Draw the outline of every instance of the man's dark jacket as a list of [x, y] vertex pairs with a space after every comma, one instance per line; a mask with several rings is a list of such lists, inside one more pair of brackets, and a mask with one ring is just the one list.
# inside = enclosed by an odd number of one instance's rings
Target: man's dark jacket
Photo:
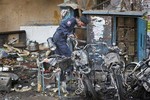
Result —
[[74, 34], [74, 28], [77, 23], [76, 20], [76, 18], [72, 17], [67, 19], [66, 20], [61, 22], [54, 35], [53, 36], [53, 40], [56, 45], [57, 49], [55, 51], [56, 54], [62, 55], [68, 57], [72, 56], [71, 55], [71, 51], [67, 44], [67, 36], [71, 34]]

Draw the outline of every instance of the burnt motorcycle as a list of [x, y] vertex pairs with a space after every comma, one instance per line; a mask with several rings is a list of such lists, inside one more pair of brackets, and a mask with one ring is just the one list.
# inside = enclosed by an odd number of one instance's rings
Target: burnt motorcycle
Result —
[[124, 93], [125, 92], [123, 96], [124, 97], [123, 100], [134, 100], [138, 99], [139, 100], [150, 100], [150, 58], [147, 58], [143, 60], [138, 62], [132, 62], [127, 65], [126, 65], [124, 73], [125, 81], [124, 79], [125, 84], [124, 88], [122, 90], [124, 89]]
[[[122, 86], [121, 82], [124, 80], [122, 74], [123, 71], [125, 66], [124, 61], [121, 60], [119, 53], [119, 48], [115, 46], [108, 46], [107, 43], [103, 42], [101, 42], [94, 45], [90, 45], [93, 47], [90, 47], [92, 52], [90, 52], [90, 57], [91, 55], [93, 56], [95, 55], [92, 60], [92, 66], [93, 64], [92, 71], [91, 80], [93, 80], [93, 82], [96, 92], [100, 95], [102, 100], [110, 100], [108, 99], [115, 100], [121, 100], [120, 94], [121, 96], [122, 92], [120, 88]], [[93, 59], [97, 57], [98, 57], [97, 60]], [[91, 49], [94, 48], [95, 50]], [[99, 48], [100, 47], [102, 48]]]
[[[89, 78], [91, 71], [91, 69], [89, 65], [88, 57], [87, 53], [86, 48], [88, 44], [84, 46], [78, 46], [78, 42], [84, 42], [85, 44], [85, 41], [76, 39], [77, 38], [71, 38], [71, 39], [73, 42], [74, 46], [74, 50], [73, 50], [71, 58], [67, 58], [67, 61], [61, 60], [61, 64], [59, 60], [59, 59], [63, 59], [65, 58], [53, 56], [53, 58], [51, 54], [51, 58], [50, 56], [49, 61], [50, 59], [49, 63], [53, 68], [54, 72], [56, 70], [54, 69], [60, 68], [61, 70], [62, 75], [59, 76], [64, 76], [65, 88], [69, 94], [67, 95], [69, 96], [71, 95], [83, 97], [87, 99], [87, 98], [91, 100], [99, 100], [98, 97], [98, 96], [93, 86], [92, 82]], [[62, 94], [61, 93], [61, 91], [58, 87], [59, 91], [58, 95]], [[60, 84], [62, 83], [60, 79], [59, 81], [59, 85]], [[73, 67], [73, 71], [72, 68], [70, 67]], [[58, 86], [61, 87], [60, 85]], [[67, 64], [68, 63], [70, 64]], [[66, 64], [68, 65], [65, 65]], [[70, 69], [71, 68], [71, 71]]]
[[74, 78], [78, 81], [76, 83], [78, 84], [76, 88], [78, 89], [75, 90], [75, 94], [79, 95], [83, 95], [84, 94], [86, 98], [94, 100], [99, 100], [99, 98], [93, 86], [92, 82], [89, 78], [89, 77], [91, 73], [91, 67], [89, 65], [88, 55], [86, 49], [89, 44], [88, 44], [84, 46], [78, 46], [78, 42], [84, 42], [85, 44], [85, 41], [76, 39], [72, 39], [74, 40], [75, 47], [74, 45], [74, 50], [72, 54], [72, 57], [71, 58], [74, 63], [73, 62], [74, 69], [73, 74], [74, 72], [74, 77], [72, 77], [73, 80]]

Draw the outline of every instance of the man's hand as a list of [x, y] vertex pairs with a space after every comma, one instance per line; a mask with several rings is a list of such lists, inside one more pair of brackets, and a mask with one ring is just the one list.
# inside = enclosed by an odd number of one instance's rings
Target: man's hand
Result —
[[75, 35], [71, 34], [69, 35], [68, 36], [68, 40], [72, 40], [71, 41], [75, 40]]
[[69, 38], [74, 38], [76, 37], [72, 34], [68, 35]]
[[50, 60], [47, 58], [46, 58], [42, 61], [48, 63], [49, 63]]

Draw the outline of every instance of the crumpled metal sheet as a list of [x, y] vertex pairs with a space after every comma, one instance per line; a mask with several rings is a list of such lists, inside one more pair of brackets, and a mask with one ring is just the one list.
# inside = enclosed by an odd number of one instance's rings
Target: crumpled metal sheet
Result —
[[1, 49], [0, 50], [0, 59], [3, 58], [7, 57], [8, 55], [8, 54], [5, 50]]
[[20, 77], [16, 74], [12, 73], [8, 72], [10, 73], [6, 72], [0, 72], [0, 76], [6, 77], [10, 77], [11, 79], [12, 80], [17, 81], [19, 78]]
[[74, 60], [77, 66], [82, 66], [88, 64], [88, 58], [86, 53], [82, 50], [77, 50], [73, 52], [72, 55], [72, 60]]

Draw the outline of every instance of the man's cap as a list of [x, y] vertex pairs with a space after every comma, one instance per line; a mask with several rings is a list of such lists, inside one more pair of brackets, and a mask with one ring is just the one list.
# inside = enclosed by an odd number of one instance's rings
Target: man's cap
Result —
[[84, 24], [88, 24], [89, 23], [88, 19], [84, 16], [81, 16], [80, 19]]

